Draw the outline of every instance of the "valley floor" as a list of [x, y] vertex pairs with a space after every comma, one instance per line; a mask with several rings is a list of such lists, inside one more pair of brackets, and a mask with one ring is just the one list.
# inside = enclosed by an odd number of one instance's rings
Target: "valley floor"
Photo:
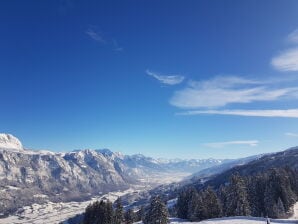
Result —
[[48, 223], [53, 224], [57, 224], [68, 219], [84, 212], [86, 207], [91, 203], [103, 199], [108, 199], [113, 202], [119, 197], [129, 193], [138, 192], [150, 189], [155, 186], [162, 184], [172, 183], [173, 182], [178, 181], [189, 175], [189, 173], [174, 173], [177, 175], [173, 175], [173, 173], [151, 175], [150, 178], [145, 177], [145, 178], [140, 180], [142, 184], [140, 185], [135, 185], [131, 188], [125, 191], [111, 192], [107, 194], [92, 198], [91, 200], [80, 202], [66, 202], [56, 203], [48, 202], [44, 204], [34, 204], [30, 206], [26, 206], [22, 208], [22, 211], [17, 214], [10, 216], [6, 218], [0, 219], [0, 224], [43, 224]]
[[76, 215], [84, 212], [85, 208], [91, 203], [98, 200], [105, 198], [109, 199], [111, 201], [115, 201], [118, 197], [131, 192], [135, 191], [135, 189], [129, 189], [125, 191], [111, 192], [107, 194], [98, 197], [94, 197], [92, 200], [81, 202], [56, 203], [49, 202], [44, 204], [34, 204], [30, 206], [24, 206], [24, 211], [17, 215], [13, 215], [3, 219], [0, 219], [0, 224], [43, 224], [47, 223], [56, 224], [67, 219]]
[[[76, 215], [82, 213], [89, 204], [95, 201], [103, 199], [109, 199], [110, 201], [114, 201], [120, 196], [130, 193], [150, 188], [148, 181], [144, 181], [142, 186], [135, 186], [125, 191], [111, 192], [107, 194], [92, 198], [91, 200], [82, 202], [54, 203], [50, 202], [43, 204], [33, 204], [33, 205], [24, 207], [22, 212], [16, 215], [13, 215], [6, 218], [0, 219], [0, 224], [42, 224], [47, 223], [56, 224]], [[183, 220], [175, 218], [171, 218], [171, 224], [194, 224], [198, 223], [203, 224], [264, 224], [266, 223], [264, 218], [244, 217], [230, 217], [228, 218], [222, 218], [209, 220], [198, 222], [190, 222]], [[271, 220], [271, 224], [279, 224], [283, 223], [288, 224], [298, 224], [298, 201], [294, 207], [294, 212], [293, 216], [289, 219], [281, 220]], [[169, 178], [163, 179], [163, 182], [170, 182], [182, 178], [183, 174], [177, 178]], [[139, 223], [134, 224], [141, 224], [141, 222], [137, 222]]]

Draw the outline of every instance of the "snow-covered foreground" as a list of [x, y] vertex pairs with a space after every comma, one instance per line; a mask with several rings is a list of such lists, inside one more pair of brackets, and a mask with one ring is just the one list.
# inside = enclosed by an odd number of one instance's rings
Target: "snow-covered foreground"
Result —
[[[231, 217], [227, 218], [222, 218], [214, 219], [198, 222], [190, 222], [183, 220], [175, 218], [171, 218], [170, 221], [171, 224], [266, 224], [266, 222], [265, 218], [245, 217]], [[279, 220], [276, 219], [276, 220], [271, 219], [271, 223], [274, 224], [298, 224], [298, 220], [291, 219]], [[134, 224], [142, 224], [142, 222], [138, 222]]]
[[[191, 222], [184, 220], [176, 218], [170, 218], [170, 223], [173, 224], [197, 224], [195, 223], [202, 224], [266, 224], [266, 220], [265, 218], [253, 217], [227, 217], [225, 218], [219, 218], [207, 220], [199, 222]], [[293, 211], [294, 209], [294, 213], [293, 216], [288, 219], [272, 219], [270, 220], [272, 224], [298, 224], [298, 201], [294, 206]], [[137, 222], [133, 224], [142, 224], [142, 222]]]

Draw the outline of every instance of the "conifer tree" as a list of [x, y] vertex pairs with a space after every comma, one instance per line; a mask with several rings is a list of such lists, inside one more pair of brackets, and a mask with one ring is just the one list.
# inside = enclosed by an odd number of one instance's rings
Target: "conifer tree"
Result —
[[84, 218], [83, 224], [113, 224], [112, 220], [113, 216], [113, 212], [112, 203], [108, 201], [106, 202], [104, 202], [103, 200], [99, 202], [98, 201], [91, 204], [86, 208]]
[[200, 220], [199, 208], [201, 204], [201, 198], [199, 198], [199, 195], [196, 190], [192, 189], [192, 190], [188, 192], [189, 196], [189, 200], [187, 206], [188, 210], [187, 211], [187, 219], [191, 221], [196, 221]]
[[221, 213], [221, 208], [219, 200], [216, 194], [211, 187], [207, 186], [209, 187], [204, 191], [203, 192], [203, 197], [202, 201], [204, 202], [205, 210], [205, 218], [207, 219], [220, 217]]
[[192, 187], [191, 187], [184, 190], [179, 194], [176, 206], [177, 210], [177, 215], [178, 217], [183, 219], [187, 219], [189, 215], [188, 216], [189, 211], [189, 207], [191, 199], [195, 193], [197, 193], [196, 189]]
[[297, 197], [293, 190], [292, 191], [291, 182], [289, 177], [289, 173], [284, 169], [277, 169], [275, 170], [277, 177], [277, 182], [276, 186], [278, 187], [278, 191], [281, 193], [278, 195], [283, 203], [285, 210], [289, 210], [293, 204], [297, 201]]
[[166, 206], [161, 200], [160, 197], [156, 196], [158, 197], [154, 197], [151, 201], [148, 211], [145, 216], [145, 219], [143, 220], [144, 224], [165, 224], [169, 223], [167, 207]]
[[[282, 209], [285, 213], [290, 210], [291, 206], [295, 203], [297, 199], [297, 195], [295, 194], [295, 190], [292, 189], [295, 187], [295, 181], [293, 178], [293, 173], [285, 169], [280, 168], [278, 169], [271, 169], [268, 176], [267, 183], [265, 190], [264, 197], [264, 204], [266, 215], [273, 218], [282, 218], [283, 214]], [[281, 208], [284, 207], [284, 209]]]
[[265, 190], [267, 175], [265, 174], [260, 174], [258, 175], [249, 177], [247, 183], [250, 207], [251, 207], [251, 214], [252, 216], [263, 217], [264, 215], [264, 198]]
[[137, 221], [136, 219], [136, 215], [132, 209], [128, 209], [125, 213], [125, 224], [131, 224], [135, 221]]
[[222, 216], [226, 216], [226, 212], [227, 196], [227, 192], [226, 187], [225, 187], [222, 185], [221, 185], [218, 192], [218, 195], [220, 202], [222, 212]]
[[144, 220], [145, 216], [145, 210], [144, 206], [141, 206], [139, 210], [140, 211], [137, 211], [136, 217], [136, 221], [139, 221]]
[[280, 218], [285, 218], [286, 213], [285, 210], [284, 205], [280, 197], [279, 196], [276, 206], [276, 212], [277, 216], [275, 217]]
[[105, 214], [103, 218], [103, 222], [99, 223], [100, 224], [114, 224], [113, 221], [114, 214], [112, 202], [111, 202], [108, 200], [105, 205]]
[[230, 180], [230, 184], [227, 189], [227, 197], [226, 210], [227, 216], [245, 216], [250, 215], [250, 206], [248, 200], [247, 189], [244, 180], [241, 176], [237, 175], [232, 175], [231, 179]]
[[113, 224], [122, 224], [124, 219], [124, 215], [123, 208], [120, 196], [115, 202], [115, 209], [114, 216], [114, 220]]

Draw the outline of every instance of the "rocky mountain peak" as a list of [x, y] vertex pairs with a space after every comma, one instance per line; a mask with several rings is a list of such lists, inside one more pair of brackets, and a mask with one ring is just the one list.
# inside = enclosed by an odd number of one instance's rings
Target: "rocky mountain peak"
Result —
[[2, 133], [0, 133], [0, 148], [3, 149], [11, 149], [20, 150], [24, 150], [22, 144], [19, 139], [14, 136], [10, 134]]

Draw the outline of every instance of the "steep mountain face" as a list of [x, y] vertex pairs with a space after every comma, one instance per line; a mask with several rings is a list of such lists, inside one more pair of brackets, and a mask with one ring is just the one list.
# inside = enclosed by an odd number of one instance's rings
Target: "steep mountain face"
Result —
[[0, 213], [9, 211], [26, 204], [43, 201], [49, 199], [53, 201], [63, 201], [83, 199], [91, 195], [109, 191], [127, 188], [133, 181], [121, 173], [121, 165], [117, 167], [117, 163], [93, 151], [87, 150], [75, 153], [59, 154], [44, 154], [32, 152], [23, 153], [6, 150], [1, 150], [0, 155]]
[[103, 193], [115, 190], [121, 190], [139, 182], [144, 176], [149, 177], [154, 173], [185, 172], [197, 171], [203, 168], [212, 166], [223, 162], [218, 160], [198, 160], [160, 161], [140, 154], [131, 156], [115, 153], [107, 149], [99, 150], [78, 150], [67, 153], [56, 153], [45, 151], [35, 151], [24, 149], [20, 141], [12, 135], [4, 134], [0, 134], [0, 213], [5, 213], [10, 212], [21, 206], [30, 204], [34, 202], [41, 202], [49, 200], [56, 201], [82, 200], [96, 194]]

